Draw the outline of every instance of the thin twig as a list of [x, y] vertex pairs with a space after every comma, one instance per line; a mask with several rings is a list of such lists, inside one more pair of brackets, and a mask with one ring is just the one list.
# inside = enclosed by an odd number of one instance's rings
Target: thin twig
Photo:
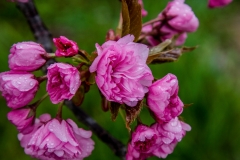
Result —
[[[116, 156], [121, 157], [119, 158], [125, 159], [126, 149], [125, 145], [121, 142], [118, 140], [114, 138], [103, 128], [92, 118], [86, 114], [83, 110], [78, 107], [74, 105], [72, 101], [65, 101], [65, 105], [72, 111], [79, 121], [86, 125], [87, 126], [96, 134], [99, 139], [105, 143], [112, 149]], [[30, 1], [27, 3], [23, 3], [17, 2], [17, 6], [24, 15], [27, 20], [30, 27], [38, 43], [42, 44], [46, 51], [52, 53], [52, 36], [44, 24], [39, 15], [35, 6], [34, 2], [32, 0], [28, 0]], [[51, 64], [57, 62], [53, 59], [49, 59], [45, 66], [43, 68], [43, 72], [46, 73], [46, 68]]]

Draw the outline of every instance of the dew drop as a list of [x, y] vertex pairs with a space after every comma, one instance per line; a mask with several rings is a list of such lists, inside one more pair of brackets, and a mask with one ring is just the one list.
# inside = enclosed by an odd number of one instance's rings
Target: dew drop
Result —
[[21, 82], [20, 81], [17, 82], [20, 86]]
[[33, 86], [33, 82], [30, 82], [30, 86]]

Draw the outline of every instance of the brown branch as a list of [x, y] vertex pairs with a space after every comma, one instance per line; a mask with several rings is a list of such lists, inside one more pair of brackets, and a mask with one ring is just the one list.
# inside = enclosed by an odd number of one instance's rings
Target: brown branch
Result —
[[[71, 110], [80, 122], [81, 122], [87, 126], [96, 134], [99, 139], [105, 143], [112, 149], [116, 156], [121, 157], [119, 158], [125, 159], [126, 149], [125, 145], [121, 142], [118, 140], [114, 138], [103, 128], [92, 118], [86, 114], [83, 110], [78, 107], [74, 105], [72, 101], [65, 101], [65, 105]], [[30, 1], [27, 3], [23, 3], [17, 2], [17, 6], [24, 15], [27, 20], [31, 30], [35, 37], [37, 42], [43, 45], [47, 52], [52, 52], [52, 36], [44, 24], [39, 15], [35, 6], [34, 2], [32, 0], [28, 0]], [[43, 68], [43, 72], [45, 73], [47, 72], [46, 68], [51, 64], [56, 62], [54, 59], [50, 59]]]

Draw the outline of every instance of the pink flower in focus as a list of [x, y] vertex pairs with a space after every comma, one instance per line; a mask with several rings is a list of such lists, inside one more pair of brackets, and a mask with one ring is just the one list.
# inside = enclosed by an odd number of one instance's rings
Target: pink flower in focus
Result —
[[37, 92], [39, 84], [37, 80], [35, 79], [33, 74], [25, 72], [11, 71], [6, 71], [8, 72], [4, 72], [0, 73], [0, 91], [2, 92], [2, 96], [6, 98], [7, 104], [10, 108], [16, 109], [27, 105], [34, 97], [36, 92]]
[[209, 0], [208, 5], [209, 8], [222, 7], [223, 7], [227, 5], [233, 1], [231, 0]]
[[56, 53], [55, 51], [56, 56], [60, 57], [65, 56], [63, 57], [73, 56], [77, 54], [78, 54], [79, 47], [78, 49], [77, 43], [63, 36], [60, 36], [60, 38], [53, 38], [53, 41], [55, 45], [57, 48]]
[[9, 57], [8, 56], [9, 59], [8, 64], [9, 62], [9, 67], [11, 70], [22, 71], [34, 71], [38, 69], [44, 65], [46, 61], [44, 57], [47, 54], [45, 50], [40, 44], [33, 42], [22, 42], [15, 44], [11, 47]]
[[89, 156], [94, 148], [94, 141], [90, 138], [93, 132], [89, 131], [86, 131], [76, 125], [71, 119], [65, 120], [51, 119], [50, 115], [46, 114], [40, 116], [39, 120], [36, 121], [34, 130], [28, 134], [19, 133], [17, 138], [21, 141], [21, 146], [23, 147], [26, 154], [30, 155], [35, 158], [39, 159], [52, 160], [81, 160], [84, 158]]
[[[26, 131], [28, 132], [32, 131], [30, 129], [31, 128], [31, 124], [33, 124], [34, 116], [31, 112], [31, 109], [29, 108], [20, 108], [22, 109], [18, 109], [10, 111], [7, 115], [8, 120], [16, 126], [19, 132], [21, 132], [25, 133]], [[28, 127], [29, 129], [27, 129]]]
[[122, 104], [123, 102], [129, 106], [135, 106], [139, 100], [142, 100], [146, 92], [148, 92], [148, 88], [152, 83], [153, 77], [150, 69], [146, 64], [147, 59], [149, 50], [147, 46], [142, 44], [136, 43], [133, 42], [135, 36], [129, 35], [123, 37], [117, 41], [109, 41], [105, 42], [102, 46], [96, 45], [98, 55], [90, 67], [90, 72], [96, 72], [96, 82], [100, 90], [107, 100], [117, 102]]
[[186, 133], [186, 131], [190, 131], [191, 129], [191, 127], [187, 124], [178, 120], [178, 118], [177, 117], [168, 122], [160, 124], [161, 123], [156, 123], [150, 127], [153, 128], [157, 133], [158, 131], [158, 136], [160, 136], [161, 142], [157, 148], [153, 151], [153, 155], [154, 155], [160, 158], [166, 158], [169, 153], [170, 155], [173, 151], [178, 142], [180, 142], [185, 135]]
[[153, 129], [147, 126], [141, 124], [139, 125], [138, 125], [134, 132], [133, 132], [131, 141], [129, 142], [126, 157], [127, 160], [138, 160], [145, 159], [151, 156], [152, 156], [152, 152], [158, 147], [158, 143], [160, 143], [160, 140], [157, 135], [158, 135], [158, 132], [157, 132]]
[[52, 102], [52, 103], [56, 104], [66, 99], [70, 100], [75, 94], [79, 87], [81, 83], [79, 71], [74, 67], [71, 65], [63, 63], [53, 63], [55, 64], [51, 64], [47, 69], [48, 69], [47, 75], [48, 79], [47, 84], [47, 91], [50, 97], [50, 99]]
[[182, 102], [178, 96], [178, 89], [179, 89], [178, 85], [178, 81], [175, 75], [171, 74], [167, 74], [166, 76], [159, 80], [153, 83], [149, 88], [148, 96], [147, 99], [147, 103], [149, 107], [149, 109], [153, 112], [154, 116], [159, 123], [163, 122], [167, 122], [174, 118], [178, 116], [182, 113], [184, 104]]
[[142, 10], [141, 11], [143, 17], [147, 16], [148, 12], [144, 9], [143, 1], [142, 0], [138, 0], [138, 2], [141, 6]]
[[148, 34], [150, 35], [145, 37], [150, 45], [151, 46], [155, 46], [167, 39], [171, 39], [171, 38], [176, 35], [180, 35], [179, 36], [176, 41], [176, 45], [182, 45], [187, 37], [187, 33], [196, 31], [199, 25], [199, 22], [197, 18], [194, 14], [190, 7], [188, 5], [184, 4], [184, 0], [174, 0], [170, 2], [169, 2], [165, 9], [158, 16], [158, 18], [162, 20], [151, 25], [147, 25], [142, 28], [142, 33], [144, 34]]

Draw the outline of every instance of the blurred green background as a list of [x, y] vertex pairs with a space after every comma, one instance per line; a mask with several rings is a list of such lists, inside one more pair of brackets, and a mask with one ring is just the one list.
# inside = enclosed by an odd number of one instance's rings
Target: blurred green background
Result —
[[[180, 143], [176, 147], [174, 153], [168, 156], [166, 160], [216, 160], [240, 160], [240, 74], [239, 70], [240, 66], [240, 2], [236, 0], [231, 4], [224, 8], [220, 8], [211, 10], [207, 8], [207, 0], [186, 0], [186, 3], [190, 5], [201, 23], [196, 33], [190, 33], [185, 45], [190, 46], [200, 45], [194, 52], [184, 54], [177, 62], [160, 65], [151, 65], [155, 78], [160, 78], [169, 73], [173, 73], [178, 77], [180, 89], [179, 94], [182, 100], [185, 104], [194, 103], [192, 106], [185, 109], [182, 115], [186, 123], [191, 125], [192, 129]], [[106, 32], [111, 28], [115, 29], [118, 22], [120, 7], [120, 2], [117, 0], [73, 0], [67, 1], [53, 0], [49, 1], [43, 0], [35, 0], [40, 14], [45, 23], [54, 37], [58, 37], [62, 35], [76, 41], [81, 48], [90, 52], [94, 50], [96, 42], [100, 44], [104, 42]], [[8, 2], [7, 0], [2, 0], [0, 3], [0, 46], [1, 52], [0, 65], [0, 72], [7, 71], [8, 67], [7, 60], [10, 48], [13, 43], [24, 41], [34, 41], [34, 38], [22, 14], [16, 7], [15, 3]], [[29, 160], [33, 159], [25, 154], [17, 139], [17, 129], [7, 120], [6, 115], [10, 110], [7, 106], [4, 99], [0, 97], [1, 108], [0, 115], [0, 160], [7, 160], [14, 159], [19, 160]], [[87, 95], [83, 105], [81, 107], [115, 137], [119, 139], [126, 144], [128, 140], [129, 135], [122, 120], [120, 114], [115, 122], [111, 122], [110, 114], [101, 111], [100, 102], [100, 98], [95, 85]], [[93, 136], [95, 143], [95, 148], [91, 156], [85, 159], [92, 160], [107, 160], [118, 159], [106, 145]], [[148, 11], [148, 16], [142, 20], [145, 21], [155, 18], [160, 11], [165, 7], [168, 1], [164, 0], [153, 1], [149, 0], [144, 0], [145, 9]], [[48, 98], [40, 107], [37, 115], [47, 112], [54, 116], [57, 110], [57, 105], [51, 105]], [[140, 115], [144, 123], [150, 124], [153, 120], [145, 108]], [[71, 112], [66, 108], [64, 108], [63, 118], [70, 117], [76, 121], [78, 125], [86, 129], [89, 129], [77, 121]], [[36, 97], [36, 99], [42, 96], [45, 91], [45, 84], [41, 84], [41, 88]], [[40, 75], [40, 71], [35, 74]], [[150, 158], [153, 160], [158, 158]]]

